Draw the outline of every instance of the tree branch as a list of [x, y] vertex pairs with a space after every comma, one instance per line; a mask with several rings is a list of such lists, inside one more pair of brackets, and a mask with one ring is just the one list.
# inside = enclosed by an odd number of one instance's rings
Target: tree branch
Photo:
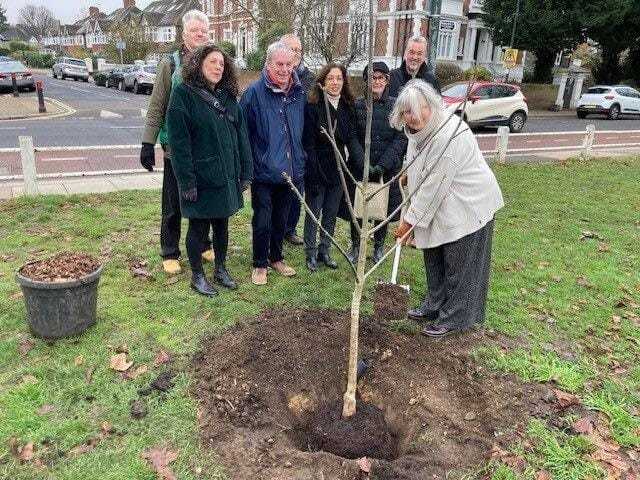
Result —
[[337, 242], [337, 240], [323, 228], [319, 220], [313, 213], [308, 205], [305, 201], [303, 196], [295, 186], [290, 176], [286, 172], [282, 172], [282, 175], [285, 179], [290, 187], [294, 192], [305, 209], [306, 213], [320, 229], [330, 240], [331, 242], [339, 251], [347, 261], [348, 264], [356, 277], [357, 277], [357, 272], [349, 259], [347, 254]]

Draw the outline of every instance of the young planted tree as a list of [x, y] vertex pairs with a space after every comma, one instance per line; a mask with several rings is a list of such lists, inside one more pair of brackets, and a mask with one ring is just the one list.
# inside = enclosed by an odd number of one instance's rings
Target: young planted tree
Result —
[[[354, 276], [354, 288], [352, 298], [350, 315], [349, 354], [347, 372], [347, 386], [343, 398], [343, 417], [350, 417], [356, 413], [356, 401], [359, 328], [362, 297], [367, 280], [390, 255], [396, 251], [411, 234], [415, 225], [396, 241], [395, 246], [388, 250], [378, 262], [369, 269], [366, 269], [367, 247], [367, 239], [385, 225], [404, 207], [408, 204], [417, 193], [428, 175], [411, 191], [406, 196], [398, 207], [380, 223], [372, 229], [369, 224], [370, 206], [375, 196], [405, 175], [408, 169], [415, 160], [405, 163], [397, 175], [382, 185], [378, 184], [371, 190], [369, 182], [371, 141], [371, 131], [373, 108], [373, 102], [371, 84], [373, 73], [372, 69], [373, 45], [375, 38], [375, 26], [372, 0], [368, 0], [369, 5], [368, 18], [368, 36], [367, 95], [366, 99], [367, 111], [365, 140], [363, 181], [358, 183], [349, 171], [343, 153], [338, 148], [335, 138], [336, 123], [332, 124], [327, 96], [323, 95], [328, 128], [322, 130], [332, 145], [345, 199], [353, 222], [360, 235], [360, 244], [359, 255], [355, 266], [349, 262]], [[325, 233], [343, 256], [349, 260], [344, 248], [322, 226], [319, 219], [315, 216], [288, 174], [283, 171], [283, 176], [304, 207], [306, 212], [321, 231]], [[350, 199], [347, 183], [347, 177], [360, 191], [363, 204], [359, 206], [362, 222], [360, 227], [354, 204]], [[462, 104], [462, 111], [457, 125], [461, 125], [466, 105], [466, 98]], [[428, 205], [419, 221], [423, 219], [431, 207]], [[448, 145], [459, 132], [450, 137], [446, 145]], [[431, 138], [439, 132], [442, 126], [436, 129]], [[422, 148], [426, 148], [432, 142], [428, 141]], [[470, 82], [467, 91], [467, 98], [471, 87]], [[445, 150], [443, 150], [436, 162], [441, 158]], [[452, 110], [448, 119], [455, 114]], [[441, 184], [446, 179], [442, 177]]]

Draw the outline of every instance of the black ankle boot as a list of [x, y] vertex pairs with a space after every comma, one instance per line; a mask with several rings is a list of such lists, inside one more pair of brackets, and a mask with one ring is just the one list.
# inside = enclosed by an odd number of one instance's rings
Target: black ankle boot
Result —
[[193, 272], [191, 282], [191, 288], [197, 292], [203, 295], [212, 297], [218, 294], [217, 290], [213, 287], [211, 285], [206, 278], [203, 272]]
[[375, 264], [379, 262], [382, 258], [384, 254], [384, 245], [382, 244], [375, 244], [374, 247], [372, 258], [373, 263]]
[[314, 272], [316, 272], [318, 268], [316, 255], [307, 255], [306, 258], [306, 265], [309, 271]]
[[317, 260], [322, 263], [326, 266], [331, 269], [337, 269], [337, 263], [331, 257], [328, 252], [318, 253]]
[[215, 281], [226, 288], [233, 290], [237, 289], [237, 284], [230, 275], [226, 269], [224, 265], [216, 265], [215, 269], [214, 278]]
[[347, 255], [348, 258], [350, 262], [354, 265], [356, 264], [359, 256], [359, 246], [356, 244], [352, 244], [351, 250], [350, 251]]

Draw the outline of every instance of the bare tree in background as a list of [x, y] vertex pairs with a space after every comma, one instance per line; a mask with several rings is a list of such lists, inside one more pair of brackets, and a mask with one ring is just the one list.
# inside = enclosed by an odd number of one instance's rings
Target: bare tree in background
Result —
[[26, 33], [40, 41], [51, 33], [57, 30], [59, 26], [59, 22], [48, 8], [44, 6], [37, 6], [28, 4], [19, 10], [18, 15], [18, 22]]
[[363, 0], [325, 0], [310, 6], [306, 20], [303, 24], [304, 39], [307, 51], [318, 54], [328, 63], [338, 61], [342, 63], [348, 68], [350, 64], [366, 58], [369, 33], [369, 24], [367, 12], [367, 2]]

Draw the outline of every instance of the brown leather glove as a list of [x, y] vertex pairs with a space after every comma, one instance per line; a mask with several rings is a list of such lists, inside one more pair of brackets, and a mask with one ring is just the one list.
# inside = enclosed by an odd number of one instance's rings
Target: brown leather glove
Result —
[[407, 176], [407, 174], [405, 173], [400, 176], [398, 180], [401, 187], [407, 186], [408, 181]]
[[402, 238], [412, 227], [412, 225], [402, 220], [394, 232], [394, 236], [397, 240], [398, 239]]

